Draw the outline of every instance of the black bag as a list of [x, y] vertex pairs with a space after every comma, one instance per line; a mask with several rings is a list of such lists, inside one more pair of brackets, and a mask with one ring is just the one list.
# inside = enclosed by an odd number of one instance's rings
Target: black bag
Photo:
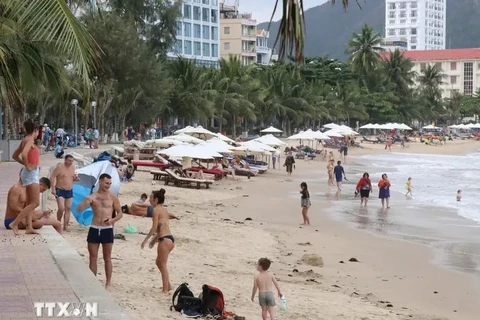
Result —
[[170, 308], [170, 310], [174, 309], [175, 311], [179, 312], [183, 311], [187, 313], [194, 312], [201, 312], [202, 306], [202, 299], [195, 297], [191, 290], [189, 288], [187, 283], [182, 283], [175, 291], [172, 298], [172, 305]]

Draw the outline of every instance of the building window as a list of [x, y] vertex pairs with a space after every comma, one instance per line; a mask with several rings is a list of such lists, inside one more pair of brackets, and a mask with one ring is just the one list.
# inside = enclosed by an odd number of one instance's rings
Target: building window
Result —
[[412, 36], [410, 40], [410, 43], [415, 44], [417, 43], [417, 37], [416, 36]]
[[416, 50], [416, 46], [414, 45], [412, 45], [411, 48], [411, 50]]
[[210, 27], [208, 26], [202, 26], [203, 39], [208, 39], [206, 40], [210, 39]]
[[410, 15], [413, 19], [413, 17], [417, 17], [417, 11], [416, 10], [412, 10]]
[[184, 52], [183, 50], [184, 54], [186, 54], [191, 55], [192, 53], [192, 42], [190, 41], [184, 41]]
[[211, 27], [211, 39], [214, 40], [218, 40], [218, 28], [216, 27]]
[[457, 70], [457, 62], [451, 62], [450, 65], [450, 70], [454, 71]]
[[406, 18], [406, 11], [401, 11], [400, 14], [400, 18]]
[[457, 83], [456, 79], [457, 81], [457, 77], [455, 76], [451, 76], [450, 79], [450, 83], [452, 84], [456, 84]]
[[218, 57], [218, 46], [217, 44], [213, 44], [212, 43], [211, 48], [212, 57]]
[[423, 70], [427, 69], [426, 68], [426, 63], [421, 63], [420, 65], [420, 69]]
[[201, 26], [198, 24], [194, 24], [193, 27], [193, 34], [194, 38], [199, 39], [201, 38]]
[[435, 63], [435, 67], [439, 70], [442, 70], [442, 64], [440, 62], [436, 62], [438, 63]]
[[389, 3], [389, 9], [394, 10], [395, 10], [396, 6], [395, 3]]
[[391, 36], [395, 36], [395, 29], [389, 29], [388, 31], [388, 35]]
[[416, 35], [417, 33], [417, 29], [415, 28], [411, 28], [410, 32], [412, 35]]
[[217, 6], [218, 5], [218, 1], [216, 0], [211, 0], [211, 5], [213, 6]]
[[191, 37], [191, 23], [184, 23], [184, 36], [187, 37]]
[[407, 3], [403, 2], [401, 3], [400, 4], [400, 9], [405, 9], [406, 8], [406, 4]]
[[389, 18], [391, 18], [391, 19], [396, 17], [395, 14], [395, 12], [389, 12]]
[[201, 11], [200, 7], [194, 6], [193, 9], [193, 20], [195, 20], [200, 21], [201, 19]]
[[206, 22], [209, 22], [209, 9], [207, 8], [202, 8], [202, 20]]
[[176, 40], [174, 48], [174, 53], [178, 54], [182, 54], [182, 40]]
[[230, 27], [224, 27], [224, 34], [230, 34]]
[[389, 24], [395, 24], [396, 21], [394, 20], [389, 20]]
[[224, 44], [224, 48], [222, 49], [226, 50], [230, 50], [230, 42], [225, 42]]
[[473, 63], [471, 62], [468, 62], [464, 63], [464, 94], [467, 95], [472, 95], [473, 93]]
[[413, 8], [417, 8], [417, 3], [415, 2], [411, 2], [410, 6], [413, 10]]
[[184, 19], [191, 19], [191, 6], [186, 4], [184, 4], [184, 10], [183, 15]]
[[401, 27], [399, 34], [399, 35], [404, 36], [402, 35], [406, 35], [406, 29], [402, 28]]
[[202, 3], [206, 5], [209, 5], [209, 0], [202, 0]]
[[415, 19], [411, 19], [411, 23], [413, 24], [416, 24], [417, 22], [417, 20]]
[[182, 22], [178, 21], [176, 23], [176, 36], [181, 36], [182, 34]]
[[196, 41], [195, 43], [194, 41], [194, 47], [193, 54], [196, 56], [200, 56], [201, 54], [201, 43]]
[[217, 23], [218, 21], [218, 10], [216, 10], [212, 9], [211, 12], [211, 22], [213, 23]]
[[203, 56], [208, 57], [210, 57], [210, 44], [208, 43], [203, 43], [202, 46], [203, 52]]

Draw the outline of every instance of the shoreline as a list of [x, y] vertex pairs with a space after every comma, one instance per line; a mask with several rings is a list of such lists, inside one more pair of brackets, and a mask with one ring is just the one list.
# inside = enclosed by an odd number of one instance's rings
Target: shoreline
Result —
[[[383, 235], [356, 227], [342, 211], [346, 205], [359, 206], [356, 202], [345, 200], [337, 201], [334, 197], [335, 190], [326, 186], [325, 162], [298, 160], [296, 169], [291, 177], [287, 176], [282, 168], [275, 170], [271, 169], [265, 174], [250, 180], [240, 177], [238, 181], [221, 181], [208, 190], [193, 190], [146, 184], [150, 179], [149, 174], [138, 172], [133, 183], [123, 184], [120, 197], [122, 204], [133, 202], [143, 192], [164, 187], [169, 209], [183, 219], [170, 225], [177, 241], [169, 265], [174, 289], [182, 282], [188, 282], [195, 295], [199, 293], [202, 283], [218, 286], [224, 292], [227, 309], [249, 319], [257, 319], [260, 314], [258, 304], [249, 301], [252, 279], [255, 274], [255, 261], [264, 256], [273, 260], [272, 269], [288, 299], [289, 313], [278, 315], [283, 319], [311, 318], [315, 313], [329, 319], [407, 319], [430, 320], [439, 318], [457, 320], [476, 319], [480, 308], [475, 305], [479, 296], [471, 275], [439, 265], [435, 248], [415, 241], [403, 239], [392, 234]], [[116, 241], [113, 253], [114, 275], [112, 296], [136, 319], [154, 319], [165, 315], [172, 319], [183, 319], [178, 313], [170, 312], [171, 298], [160, 296], [160, 275], [154, 264], [155, 254], [153, 250], [139, 250], [143, 235], [123, 233], [128, 222], [144, 233], [151, 225], [150, 219], [125, 215], [116, 227], [116, 232], [124, 234], [127, 241]], [[300, 203], [297, 189], [301, 181], [307, 181], [312, 194], [312, 206], [310, 214], [313, 226], [300, 228]], [[65, 237], [87, 262], [88, 256], [85, 243], [86, 229], [75, 224]], [[324, 267], [312, 267], [299, 262], [305, 253], [315, 253], [323, 258]], [[345, 167], [354, 166], [355, 157], [378, 151], [368, 148], [352, 152]], [[375, 216], [379, 200], [372, 196], [370, 215]], [[473, 150], [476, 143], [467, 143], [455, 149]], [[99, 260], [99, 280], [103, 282], [103, 261]], [[429, 148], [441, 151], [447, 150], [449, 145]], [[352, 179], [346, 186], [345, 194], [356, 180]], [[396, 211], [403, 208], [395, 198]], [[353, 256], [361, 262], [347, 262]], [[357, 219], [366, 217], [349, 215]], [[248, 216], [253, 221], [244, 221]], [[49, 206], [54, 209], [50, 198]]]

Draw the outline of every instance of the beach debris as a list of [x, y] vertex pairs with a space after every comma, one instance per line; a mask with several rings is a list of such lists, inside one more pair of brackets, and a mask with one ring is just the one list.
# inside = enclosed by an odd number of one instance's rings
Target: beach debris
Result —
[[292, 274], [288, 274], [288, 277], [293, 277], [293, 275]]
[[220, 219], [223, 221], [231, 221], [231, 219], [225, 218]]
[[312, 277], [317, 278], [321, 278], [321, 275], [317, 273], [312, 270], [308, 270], [306, 271], [302, 271], [297, 273], [301, 276], [312, 278]]
[[291, 256], [292, 254], [293, 253], [289, 253], [285, 254], [285, 256]]
[[337, 285], [332, 285], [332, 287], [339, 288], [340, 290], [341, 287]]
[[387, 304], [386, 307], [391, 308], [393, 307], [393, 304]]
[[311, 278], [310, 279], [306, 279], [307, 282], [319, 282], [315, 279]]
[[224, 207], [224, 204], [222, 203], [218, 203], [214, 205], [217, 207]]
[[304, 243], [298, 243], [298, 245], [302, 246], [306, 246], [313, 245], [309, 242], [306, 242]]
[[297, 273], [299, 272], [299, 270], [295, 268], [295, 269], [292, 270], [292, 272]]
[[122, 234], [115, 234], [114, 239], [122, 240], [126, 240], [125, 236]]
[[243, 197], [249, 197], [249, 195], [244, 194]]
[[235, 221], [235, 224], [246, 224], [243, 222], [239, 221]]
[[249, 217], [248, 217], [244, 220], [247, 221], [252, 221], [253, 219]]
[[316, 254], [304, 254], [301, 260], [306, 264], [311, 266], [315, 266], [322, 267], [324, 266], [323, 258]]
[[436, 291], [434, 291], [434, 294], [438, 294], [438, 292]]
[[242, 190], [244, 189], [240, 186], [237, 186], [236, 189], [238, 190]]
[[140, 235], [147, 235], [147, 233], [143, 232], [139, 232]]
[[359, 262], [359, 260], [355, 258], [351, 258], [350, 257], [349, 262]]
[[342, 260], [343, 261], [340, 261], [338, 262], [342, 264], [346, 263]]

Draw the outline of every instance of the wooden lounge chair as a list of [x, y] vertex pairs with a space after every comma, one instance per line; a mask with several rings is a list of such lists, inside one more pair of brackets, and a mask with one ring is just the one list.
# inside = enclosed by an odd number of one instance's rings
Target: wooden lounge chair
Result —
[[153, 170], [149, 172], [151, 173], [149, 174], [153, 175], [153, 180], [158, 181], [164, 179], [170, 175], [164, 171], [157, 170]]
[[174, 171], [170, 169], [166, 169], [165, 171], [168, 175], [165, 179], [165, 185], [167, 185], [171, 182], [176, 186], [196, 186], [197, 189], [200, 189], [203, 183], [208, 190], [210, 186], [213, 182], [213, 180], [202, 180], [198, 179], [188, 178], [181, 177], [174, 172]]

